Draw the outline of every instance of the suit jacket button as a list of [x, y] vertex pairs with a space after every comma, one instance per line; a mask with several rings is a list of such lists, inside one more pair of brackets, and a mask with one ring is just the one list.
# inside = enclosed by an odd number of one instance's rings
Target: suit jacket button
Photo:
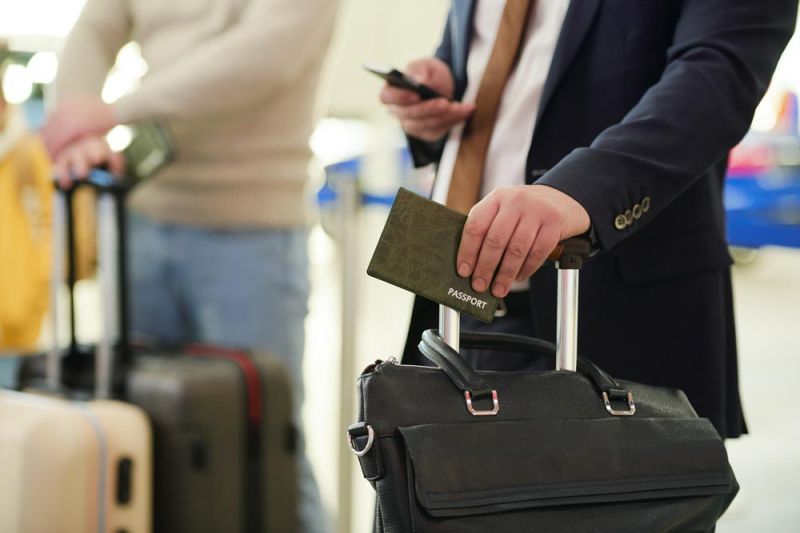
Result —
[[643, 209], [641, 205], [637, 203], [633, 208], [632, 213], [633, 214], [633, 218], [636, 220], [640, 219], [643, 213]]
[[651, 199], [650, 197], [646, 197], [642, 200], [641, 205], [643, 213], [647, 213], [650, 209], [651, 205]]
[[627, 227], [627, 223], [624, 215], [618, 215], [615, 219], [614, 225], [617, 230], [622, 230], [626, 228]]
[[624, 220], [625, 218], [626, 225], [631, 225], [634, 221], [633, 213], [631, 209], [629, 209], [625, 212], [624, 216]]

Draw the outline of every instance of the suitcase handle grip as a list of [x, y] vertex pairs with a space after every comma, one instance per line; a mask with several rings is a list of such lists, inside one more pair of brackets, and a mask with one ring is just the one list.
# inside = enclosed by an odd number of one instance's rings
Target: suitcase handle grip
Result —
[[579, 270], [591, 255], [592, 251], [591, 240], [585, 236], [580, 236], [567, 239], [559, 243], [547, 258], [548, 261], [554, 263], [557, 269], [562, 270]]
[[126, 190], [127, 186], [125, 182], [112, 174], [106, 169], [102, 167], [96, 167], [91, 170], [88, 176], [84, 179], [72, 179], [69, 185], [65, 186], [58, 180], [53, 181], [55, 188], [61, 192], [68, 192], [76, 189], [80, 187], [89, 186], [93, 187], [100, 192], [117, 192]]

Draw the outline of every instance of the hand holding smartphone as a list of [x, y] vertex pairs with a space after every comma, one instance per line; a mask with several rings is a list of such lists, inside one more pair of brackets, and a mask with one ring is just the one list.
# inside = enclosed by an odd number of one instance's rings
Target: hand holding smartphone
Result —
[[424, 84], [418, 82], [401, 71], [390, 67], [368, 65], [364, 64], [364, 69], [383, 79], [391, 86], [411, 91], [419, 95], [422, 100], [428, 100], [436, 98], [444, 98], [451, 100], [433, 89]]

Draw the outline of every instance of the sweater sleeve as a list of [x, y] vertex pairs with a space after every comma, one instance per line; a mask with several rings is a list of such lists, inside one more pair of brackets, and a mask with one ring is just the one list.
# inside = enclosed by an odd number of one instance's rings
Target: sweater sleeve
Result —
[[60, 99], [67, 96], [82, 95], [100, 95], [108, 72], [113, 65], [117, 54], [121, 47], [130, 40], [131, 20], [127, 0], [88, 0], [68, 37], [60, 58], [58, 73], [54, 85], [56, 98]]
[[274, 91], [291, 86], [292, 82], [306, 69], [325, 54], [333, 29], [338, 0], [252, 0], [238, 21], [226, 31], [198, 46], [173, 65], [145, 78], [139, 90], [123, 97], [115, 103], [115, 111], [120, 122], [127, 123], [154, 116], [182, 117], [226, 111], [269, 96]]

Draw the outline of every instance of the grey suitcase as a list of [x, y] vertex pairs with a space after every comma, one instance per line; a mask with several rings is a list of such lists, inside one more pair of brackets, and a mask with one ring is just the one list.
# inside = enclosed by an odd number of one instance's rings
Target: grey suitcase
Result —
[[188, 533], [245, 532], [291, 533], [297, 530], [297, 489], [295, 431], [292, 420], [292, 393], [288, 374], [283, 364], [272, 355], [202, 345], [188, 346], [181, 352], [155, 352], [146, 355], [137, 354], [126, 378], [126, 399], [145, 410], [152, 420], [154, 433], [154, 529], [155, 533], [184, 532]]

